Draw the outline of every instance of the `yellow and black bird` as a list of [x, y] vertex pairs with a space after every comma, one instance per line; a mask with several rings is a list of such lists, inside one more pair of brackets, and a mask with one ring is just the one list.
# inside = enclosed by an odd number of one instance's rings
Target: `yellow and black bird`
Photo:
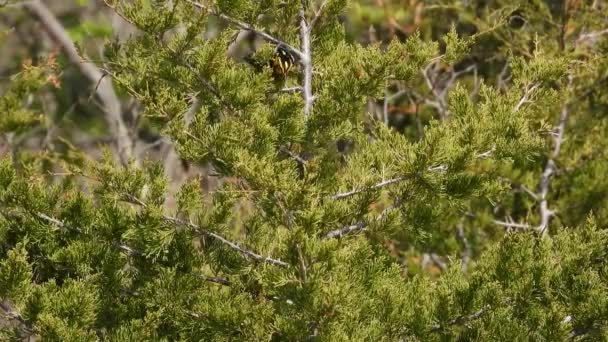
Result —
[[282, 45], [279, 45], [275, 48], [273, 57], [265, 63], [260, 61], [252, 56], [248, 56], [243, 59], [257, 70], [262, 72], [264, 66], [268, 66], [272, 71], [272, 75], [275, 81], [280, 82], [285, 80], [289, 72], [296, 62], [296, 60], [286, 47]]

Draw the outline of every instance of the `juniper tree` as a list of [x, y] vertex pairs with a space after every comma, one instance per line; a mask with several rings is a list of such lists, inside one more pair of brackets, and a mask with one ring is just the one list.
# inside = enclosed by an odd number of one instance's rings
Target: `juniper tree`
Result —
[[[414, 1], [396, 18], [366, 2], [326, 1], [136, 1], [106, 0], [106, 5], [139, 30], [128, 41], [110, 40], [104, 48], [105, 67], [79, 68], [78, 51], [42, 3], [35, 1], [22, 5], [54, 40], [67, 58], [89, 80], [114, 140], [99, 160], [75, 148], [33, 154], [17, 149], [0, 163], [0, 299], [9, 323], [1, 331], [8, 340], [34, 335], [46, 340], [288, 340], [556, 340], [605, 338], [608, 315], [606, 204], [605, 168], [606, 98], [598, 88], [606, 79], [605, 3], [566, 2], [561, 7], [549, 2], [440, 2], [430, 5]], [[174, 193], [161, 163], [139, 159], [133, 151], [137, 136], [126, 131], [113, 94], [135, 99], [141, 107], [140, 122], [167, 137], [183, 161], [212, 169], [217, 185], [205, 192], [201, 177], [194, 177]], [[37, 123], [33, 110], [45, 110], [25, 100], [46, 82], [57, 80], [52, 55], [48, 63], [33, 67], [26, 63], [2, 97], [0, 129], [5, 136], [18, 136]], [[277, 49], [288, 53], [294, 65], [279, 80], [271, 63], [254, 66], [246, 62], [272, 60]], [[416, 29], [403, 29], [393, 36], [379, 29], [373, 37], [363, 38], [366, 25], [381, 28], [411, 17]], [[230, 53], [235, 44], [247, 44], [247, 55], [236, 57]], [[399, 124], [395, 116], [408, 116]], [[436, 15], [449, 20], [430, 20]]]

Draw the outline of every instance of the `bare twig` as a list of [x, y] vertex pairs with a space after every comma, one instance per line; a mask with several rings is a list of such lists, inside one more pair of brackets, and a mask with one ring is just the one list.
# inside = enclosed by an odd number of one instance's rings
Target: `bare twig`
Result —
[[489, 158], [496, 149], [496, 148], [494, 145], [491, 149], [484, 152], [480, 153], [475, 156], [476, 158], [481, 159]]
[[524, 185], [522, 183], [519, 187], [526, 193], [535, 200], [538, 201], [539, 199], [538, 194], [535, 193]]
[[442, 120], [444, 120], [449, 116], [449, 112], [447, 100], [447, 94], [459, 76], [466, 73], [477, 70], [477, 65], [475, 64], [470, 65], [464, 69], [459, 71], [449, 71], [449, 78], [445, 79], [445, 81], [439, 82], [439, 73], [435, 71], [435, 75], [430, 75], [430, 70], [436, 67], [438, 64], [440, 56], [434, 59], [423, 69], [421, 71], [426, 83], [435, 100], [425, 99], [425, 103], [437, 109]]
[[[44, 220], [52, 223], [59, 227], [67, 229], [80, 234], [84, 234], [84, 230], [81, 228], [68, 225], [62, 221], [47, 215], [43, 213], [37, 212], [36, 216]], [[112, 244], [113, 246], [131, 256], [137, 255], [141, 255], [141, 252], [128, 246], [122, 242], [118, 241], [113, 241]]]
[[510, 76], [509, 77], [507, 76], [509, 69], [509, 61], [507, 60], [504, 65], [501, 71], [497, 77], [496, 86], [497, 89], [500, 90], [506, 88], [506, 82], [509, 80]]
[[59, 45], [61, 49], [68, 59], [89, 81], [92, 85], [96, 85], [95, 92], [101, 101], [105, 119], [113, 136], [117, 149], [119, 159], [122, 165], [127, 165], [133, 153], [133, 143], [131, 139], [127, 128], [122, 118], [121, 104], [109, 79], [105, 77], [103, 72], [93, 64], [82, 59], [65, 29], [57, 19], [41, 1], [37, 0], [23, 2], [23, 7], [35, 18], [41, 23], [44, 29], [54, 42]]
[[533, 85], [527, 86], [524, 92], [524, 94], [518, 103], [514, 106], [513, 111], [514, 112], [515, 112], [519, 111], [524, 104], [529, 103], [530, 103], [530, 97], [533, 93], [540, 85], [539, 83], [534, 83]]
[[[541, 221], [537, 229], [544, 238], [547, 234], [549, 225], [551, 218], [555, 215], [555, 211], [549, 209], [547, 198], [549, 190], [551, 177], [557, 169], [555, 161], [559, 155], [564, 138], [564, 135], [569, 114], [569, 102], [565, 102], [562, 107], [559, 122], [554, 135], [554, 143], [553, 150], [546, 164], [543, 172], [541, 175], [538, 197], [540, 201], [540, 211]], [[574, 77], [569, 74], [568, 81], [568, 87], [571, 87]]]
[[429, 256], [430, 260], [442, 271], [444, 272], [448, 269], [448, 265], [442, 259], [441, 261], [441, 257], [435, 253], [430, 253]]

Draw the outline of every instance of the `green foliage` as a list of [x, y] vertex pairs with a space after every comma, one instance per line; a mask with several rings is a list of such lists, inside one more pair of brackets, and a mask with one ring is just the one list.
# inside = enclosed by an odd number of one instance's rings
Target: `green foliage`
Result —
[[[109, 148], [97, 159], [71, 148], [62, 156], [52, 150], [0, 159], [0, 301], [16, 313], [9, 317], [21, 329], [0, 324], [1, 338], [18, 339], [30, 333], [50, 341], [124, 340], [362, 341], [443, 340], [601, 340], [608, 333], [608, 195], [606, 145], [608, 97], [599, 90], [606, 85], [608, 44], [603, 36], [590, 43], [585, 32], [599, 32], [603, 23], [593, 4], [573, 1], [560, 9], [546, 1], [438, 1], [434, 3], [386, 1], [381, 5], [367, 1], [219, 1], [194, 7], [189, 1], [106, 1], [140, 31], [126, 41], [108, 41], [104, 53], [115, 86], [142, 106], [141, 118], [169, 139], [181, 159], [196, 168], [207, 165], [221, 181], [206, 192], [201, 174], [175, 187], [162, 164], [144, 159], [117, 166]], [[41, 121], [37, 94], [48, 83], [55, 83], [57, 72], [53, 56], [35, 66], [26, 62], [0, 97], [0, 134], [20, 137]], [[243, 22], [287, 44], [298, 61], [281, 85], [266, 67], [259, 71], [226, 54]], [[301, 38], [310, 38], [312, 74], [307, 73]], [[269, 58], [275, 49], [271, 39], [257, 46], [257, 58]], [[310, 37], [301, 37], [301, 19], [311, 26]], [[84, 23], [73, 32], [88, 35], [90, 26]]]

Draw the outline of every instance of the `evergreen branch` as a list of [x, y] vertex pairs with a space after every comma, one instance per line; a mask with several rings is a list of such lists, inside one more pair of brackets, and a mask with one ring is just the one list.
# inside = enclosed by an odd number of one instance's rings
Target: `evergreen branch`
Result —
[[123, 166], [127, 165], [133, 153], [133, 144], [127, 128], [122, 118], [122, 113], [121, 104], [110, 81], [106, 78], [104, 73], [92, 63], [84, 60], [79, 54], [67, 31], [57, 19], [41, 1], [37, 0], [33, 0], [23, 3], [23, 7], [37, 20], [41, 23], [43, 28], [55, 43], [58, 44], [68, 60], [85, 76], [92, 85], [95, 85], [95, 92], [103, 104], [102, 109], [104, 113], [104, 117], [108, 125], [116, 145], [119, 159]]
[[[363, 192], [380, 189], [399, 182], [410, 179], [414, 176], [412, 175], [408, 175], [406, 176], [402, 176], [383, 181], [373, 185], [341, 193], [336, 194], [329, 197], [332, 200], [336, 200], [346, 198]], [[490, 157], [495, 150], [495, 147], [492, 147], [492, 149], [476, 155], [475, 156], [476, 159], [484, 159]], [[445, 165], [439, 165], [427, 168], [427, 171], [432, 172], [442, 172], [447, 170], [449, 168]]]
[[299, 14], [300, 18], [300, 33], [301, 45], [300, 62], [303, 68], [303, 72], [304, 74], [302, 87], [303, 91], [303, 98], [305, 103], [304, 114], [306, 118], [311, 114], [314, 100], [314, 97], [312, 93], [312, 76], [313, 72], [311, 50], [311, 30], [307, 22], [305, 14], [306, 4], [307, 4], [306, 0], [302, 0], [301, 5], [302, 7]]
[[[46, 221], [53, 223], [59, 227], [64, 228], [71, 230], [75, 232], [84, 234], [84, 232], [81, 228], [77, 227], [70, 226], [62, 221], [42, 213], [38, 212], [36, 216]], [[144, 255], [140, 251], [129, 246], [122, 242], [118, 241], [114, 241], [112, 244], [114, 247], [122, 251], [126, 254], [130, 256], [139, 256]], [[206, 281], [228, 286], [230, 283], [227, 279], [216, 277], [201, 276], [201, 278]]]
[[286, 42], [275, 37], [261, 30], [256, 29], [251, 25], [247, 23], [222, 13], [208, 6], [195, 1], [189, 0], [184, 0], [193, 6], [202, 10], [209, 11], [213, 15], [224, 20], [233, 25], [241, 29], [254, 32], [266, 40], [274, 44], [283, 46], [292, 53], [297, 56], [301, 59], [304, 57], [303, 53], [299, 50]]
[[[272, 258], [268, 256], [263, 256], [252, 251], [239, 246], [238, 243], [231, 241], [215, 233], [201, 227], [191, 222], [185, 221], [176, 217], [162, 214], [162, 218], [171, 223], [187, 227], [203, 235], [214, 239], [218, 241], [245, 256], [261, 262], [283, 267], [289, 267], [289, 264], [281, 260]], [[135, 196], [129, 194], [125, 194], [127, 198], [130, 202], [138, 205], [144, 208], [148, 208], [147, 204]]]
[[[34, 214], [39, 218], [52, 223], [56, 225], [61, 228], [65, 228], [80, 234], [84, 234], [83, 228], [70, 226], [62, 221], [47, 215], [43, 213], [38, 212]], [[143, 255], [140, 251], [132, 248], [120, 241], [113, 241], [112, 244], [113, 246], [131, 256], [136, 255]]]

